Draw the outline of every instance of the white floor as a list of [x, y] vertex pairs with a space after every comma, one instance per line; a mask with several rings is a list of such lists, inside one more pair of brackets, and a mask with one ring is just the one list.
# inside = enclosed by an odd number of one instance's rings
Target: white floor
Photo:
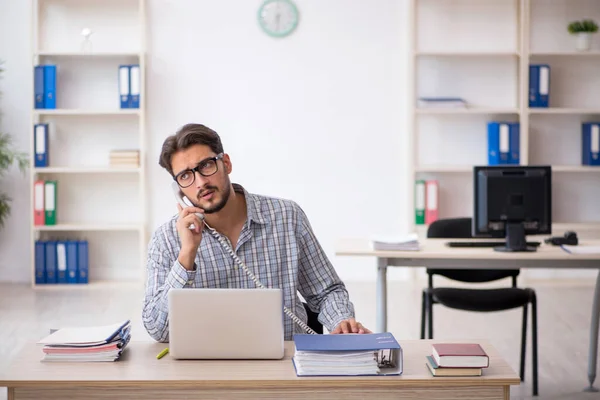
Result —
[[[24, 285], [0, 284], [0, 372], [9, 366], [11, 360], [26, 341], [36, 341], [47, 333], [50, 328], [71, 325], [111, 323], [126, 318], [132, 319], [133, 331], [134, 338], [149, 337], [142, 327], [140, 316], [143, 292], [140, 288], [122, 285], [86, 290], [34, 290]], [[593, 282], [583, 281], [578, 283], [533, 285], [538, 295], [539, 345], [539, 399], [600, 399], [600, 393], [582, 393], [582, 389], [587, 385], [587, 363], [589, 328], [593, 290]], [[470, 313], [435, 306], [434, 335], [436, 339], [466, 338], [475, 340], [486, 339], [499, 349], [514, 370], [518, 372], [521, 323], [521, 309], [489, 314]], [[422, 283], [391, 283], [389, 290], [389, 329], [399, 340], [419, 338], [421, 291]], [[358, 319], [369, 327], [375, 328], [375, 284], [352, 282], [347, 285], [356, 309]], [[526, 371], [526, 381], [511, 390], [511, 399], [531, 398], [531, 348], [529, 343], [527, 350]], [[6, 392], [0, 389], [0, 400], [6, 399]]]

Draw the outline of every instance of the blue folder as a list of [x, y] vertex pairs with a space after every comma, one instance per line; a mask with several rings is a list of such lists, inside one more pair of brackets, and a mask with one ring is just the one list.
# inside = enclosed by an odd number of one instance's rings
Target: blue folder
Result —
[[34, 68], [34, 99], [35, 109], [41, 109], [45, 108], [45, 103], [44, 80], [44, 65], [36, 65]]
[[44, 65], [44, 91], [45, 97], [44, 104], [44, 108], [49, 109], [56, 109], [56, 65]]
[[85, 240], [81, 240], [77, 242], [77, 258], [78, 260], [77, 265], [78, 275], [77, 279], [77, 283], [82, 284], [87, 284], [88, 282], [89, 267], [88, 252], [88, 242]]
[[45, 252], [45, 242], [40, 240], [36, 240], [35, 243], [35, 284], [42, 284], [46, 283]]
[[[297, 351], [310, 352], [314, 352], [317, 358], [319, 353], [358, 351], [372, 351], [379, 354], [379, 358], [387, 350], [387, 358], [391, 356], [394, 361], [394, 365], [384, 366], [380, 361], [380, 373], [377, 375], [398, 375], [402, 374], [403, 368], [403, 354], [401, 346], [390, 332], [383, 333], [363, 334], [310, 335], [312, 334], [295, 334], [293, 338], [295, 345]], [[298, 375], [297, 367], [293, 359], [294, 366]]]

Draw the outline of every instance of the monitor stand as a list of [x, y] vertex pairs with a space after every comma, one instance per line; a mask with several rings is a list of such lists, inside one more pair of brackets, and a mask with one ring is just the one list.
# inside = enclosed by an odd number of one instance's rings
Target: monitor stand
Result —
[[506, 242], [505, 246], [494, 247], [494, 251], [507, 252], [533, 252], [537, 250], [536, 248], [531, 246], [527, 246], [525, 234], [525, 229], [523, 223], [514, 223], [510, 222], [506, 224]]

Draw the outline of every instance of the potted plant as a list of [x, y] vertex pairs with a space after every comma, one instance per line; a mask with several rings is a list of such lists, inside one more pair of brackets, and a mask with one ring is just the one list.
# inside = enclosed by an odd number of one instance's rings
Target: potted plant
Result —
[[598, 28], [597, 24], [594, 20], [588, 19], [583, 19], [585, 20], [571, 22], [568, 26], [568, 31], [577, 37], [576, 48], [580, 51], [586, 51], [590, 49], [591, 45], [592, 34], [597, 32]]
[[[28, 164], [28, 159], [26, 154], [18, 151], [13, 147], [12, 138], [9, 134], [0, 132], [0, 177], [4, 176], [15, 162], [23, 173], [26, 171]], [[6, 220], [10, 213], [11, 209], [10, 203], [12, 199], [5, 193], [0, 191], [0, 228], [3, 227]], [[0, 73], [3, 72], [0, 62]]]

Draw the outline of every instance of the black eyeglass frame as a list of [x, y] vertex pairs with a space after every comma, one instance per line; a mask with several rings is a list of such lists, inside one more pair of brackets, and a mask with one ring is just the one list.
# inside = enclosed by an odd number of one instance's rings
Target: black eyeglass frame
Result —
[[[181, 188], [185, 188], [191, 186], [195, 181], [197, 171], [201, 176], [208, 177], [213, 175], [218, 172], [219, 168], [218, 167], [218, 160], [223, 158], [224, 153], [220, 153], [213, 157], [208, 158], [204, 159], [197, 164], [194, 168], [184, 170], [177, 174], [173, 178]], [[213, 173], [206, 175], [201, 172], [200, 167], [209, 161], [214, 161], [216, 169]], [[188, 172], [192, 173], [193, 178], [189, 185], [183, 186], [178, 182], [178, 177]]]

